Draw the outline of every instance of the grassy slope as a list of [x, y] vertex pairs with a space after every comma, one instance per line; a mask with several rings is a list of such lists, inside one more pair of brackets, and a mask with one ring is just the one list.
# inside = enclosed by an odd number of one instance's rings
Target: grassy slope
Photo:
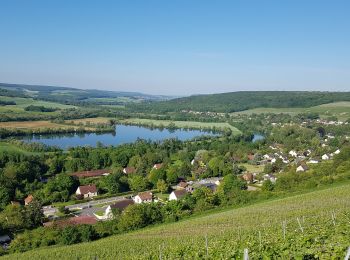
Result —
[[[244, 248], [248, 248], [252, 259], [265, 254], [269, 260], [272, 255], [279, 259], [290, 259], [293, 255], [296, 259], [305, 254], [318, 254], [323, 259], [330, 259], [336, 256], [343, 259], [346, 249], [350, 243], [350, 233], [348, 216], [350, 203], [350, 184], [339, 186], [282, 199], [257, 204], [241, 208], [228, 210], [217, 213], [196, 217], [176, 223], [161, 225], [122, 235], [118, 235], [94, 242], [70, 246], [41, 249], [20, 254], [6, 256], [4, 259], [93, 259], [97, 257], [101, 259], [159, 259], [159, 246], [162, 246], [162, 255], [164, 259], [197, 259], [204, 258], [206, 253], [205, 242], [205, 236], [208, 236], [208, 253], [210, 259], [236, 259], [242, 257]], [[281, 222], [287, 220], [286, 235], [284, 240]], [[335, 226], [330, 218], [332, 210], [337, 214]], [[297, 221], [298, 217], [303, 228], [302, 232]]]
[[153, 124], [154, 126], [158, 126], [162, 125], [165, 127], [171, 123], [174, 123], [177, 127], [186, 128], [186, 127], [191, 128], [209, 128], [214, 127], [223, 129], [224, 128], [230, 128], [234, 134], [238, 134], [242, 132], [241, 131], [227, 123], [209, 123], [205, 122], [185, 121], [178, 121], [162, 120], [142, 119], [137, 118], [133, 118], [131, 119], [127, 119], [122, 122], [124, 122], [134, 124]]
[[293, 115], [300, 113], [312, 112], [319, 113], [323, 118], [331, 116], [335, 116], [339, 118], [337, 119], [344, 120], [350, 118], [350, 102], [333, 102], [335, 103], [330, 103], [312, 107], [308, 108], [258, 108], [246, 110], [241, 112], [233, 113], [234, 114], [250, 114], [254, 113], [258, 114], [263, 113], [285, 113]]
[[28, 155], [31, 154], [38, 154], [36, 153], [30, 152], [23, 149], [12, 144], [11, 144], [4, 142], [0, 142], [0, 152], [6, 151], [7, 152], [18, 152], [23, 153]]

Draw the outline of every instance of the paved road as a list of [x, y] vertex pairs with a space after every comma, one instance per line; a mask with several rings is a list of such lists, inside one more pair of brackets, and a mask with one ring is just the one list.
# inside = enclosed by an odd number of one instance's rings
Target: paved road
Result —
[[[88, 215], [93, 216], [93, 213], [97, 211], [103, 210], [107, 207], [94, 207], [94, 206], [102, 204], [111, 204], [115, 202], [120, 200], [125, 199], [125, 196], [115, 196], [117, 197], [113, 197], [104, 199], [96, 200], [92, 200], [87, 202], [71, 205], [66, 206], [64, 207], [70, 210], [78, 210], [77, 214], [84, 215]], [[52, 206], [46, 206], [42, 207], [44, 215], [49, 216], [53, 216], [57, 214], [58, 213], [58, 209], [56, 207]]]
[[69, 205], [64, 208], [66, 208], [70, 210], [79, 209], [89, 208], [96, 205], [111, 203], [124, 199], [126, 198], [123, 196], [115, 196], [117, 197], [113, 197], [104, 199], [96, 200], [92, 200], [88, 202], [81, 203], [72, 205]]

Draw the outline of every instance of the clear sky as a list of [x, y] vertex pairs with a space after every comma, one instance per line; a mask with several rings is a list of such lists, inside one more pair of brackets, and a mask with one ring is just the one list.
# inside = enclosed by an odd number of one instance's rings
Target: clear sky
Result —
[[153, 94], [178, 95], [225, 92], [243, 90], [315, 90], [350, 91], [350, 0], [255, 0], [126, 0], [122, 1], [74, 0], [0, 0], [0, 82], [56, 85], [83, 88], [91, 88], [124, 91], [136, 91]]

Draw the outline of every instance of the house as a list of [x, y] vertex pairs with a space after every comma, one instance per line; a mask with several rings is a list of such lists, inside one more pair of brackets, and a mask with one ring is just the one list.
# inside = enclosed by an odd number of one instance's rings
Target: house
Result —
[[163, 164], [161, 163], [156, 163], [158, 164], [154, 164], [153, 169], [154, 169], [158, 170], [162, 168]]
[[252, 183], [254, 181], [254, 177], [252, 173], [248, 172], [246, 173], [245, 173], [242, 175], [242, 179], [246, 181], [248, 183]]
[[321, 159], [322, 157], [322, 160], [329, 160], [330, 158], [331, 157], [327, 154], [323, 154], [325, 155], [322, 155]]
[[169, 196], [169, 201], [174, 200], [179, 200], [185, 196], [188, 192], [184, 189], [180, 190], [176, 190], [172, 192]]
[[188, 185], [186, 182], [182, 181], [180, 182], [176, 185], [177, 190], [178, 189], [186, 189], [186, 188]]
[[134, 202], [138, 204], [143, 203], [149, 203], [153, 201], [153, 196], [152, 192], [144, 192], [140, 193], [133, 198]]
[[130, 205], [133, 205], [135, 203], [134, 200], [130, 199], [124, 199], [116, 202], [115, 203], [108, 206], [105, 211], [104, 216], [105, 219], [110, 218], [112, 218], [113, 214], [113, 210], [119, 210], [117, 211], [121, 212], [127, 207]]
[[98, 195], [96, 186], [94, 185], [86, 185], [84, 186], [79, 186], [77, 189], [75, 194], [79, 197], [84, 198], [90, 198], [94, 197]]
[[29, 194], [31, 195], [29, 195], [24, 199], [25, 205], [29, 205], [33, 200], [34, 199], [33, 195]]
[[269, 180], [273, 183], [275, 183], [277, 179], [274, 175], [270, 174], [266, 174], [263, 176], [263, 180], [265, 181]]
[[109, 176], [107, 175], [111, 174], [111, 170], [109, 169], [101, 169], [97, 170], [85, 171], [75, 172], [68, 175], [78, 178], [96, 178], [104, 176]]
[[132, 174], [136, 172], [136, 171], [135, 167], [126, 167], [123, 169], [123, 173], [126, 174]]
[[293, 157], [297, 157], [298, 155], [296, 151], [292, 150], [289, 152], [289, 156], [290, 155]]
[[308, 162], [308, 163], [313, 164], [318, 164], [319, 162], [320, 161], [316, 159], [312, 159], [312, 157]]
[[338, 148], [334, 153], [335, 155], [336, 153], [336, 155], [340, 153], [340, 150]]
[[296, 168], [296, 172], [304, 172], [310, 169], [309, 168], [306, 164], [302, 164], [300, 165]]

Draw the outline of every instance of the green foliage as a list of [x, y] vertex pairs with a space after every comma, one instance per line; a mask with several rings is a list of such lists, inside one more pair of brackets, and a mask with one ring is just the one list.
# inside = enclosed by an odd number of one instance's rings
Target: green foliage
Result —
[[207, 112], [207, 111], [228, 113], [245, 110], [253, 108], [265, 107], [270, 108], [301, 107], [308, 107], [339, 101], [350, 101], [350, 93], [348, 92], [339, 93], [323, 92], [297, 92], [275, 91], [265, 91], [253, 92], [244, 91], [240, 92], [236, 92], [219, 94], [201, 95], [180, 98], [167, 101], [148, 104], [139, 104], [127, 107], [133, 110], [145, 112], [144, 111], [155, 113], [178, 112], [185, 110]]
[[[53, 259], [70, 257], [77, 258], [136, 259], [158, 259], [160, 252], [165, 259], [200, 259], [205, 258], [207, 253], [205, 236], [207, 239], [209, 259], [242, 259], [244, 249], [248, 247], [250, 259], [259, 259], [263, 257], [267, 259], [305, 259], [309, 258], [332, 259], [343, 259], [349, 244], [350, 232], [348, 228], [349, 213], [347, 208], [349, 199], [349, 185], [343, 186], [273, 201], [261, 203], [250, 206], [202, 216], [171, 224], [161, 225], [143, 230], [115, 236], [90, 243], [86, 243], [67, 247], [56, 247], [7, 256], [3, 259]], [[176, 214], [181, 208], [176, 202], [172, 202], [164, 212], [168, 212], [169, 217]], [[336, 214], [335, 225], [332, 219], [332, 211]], [[303, 229], [302, 232], [298, 222], [298, 218]], [[142, 212], [137, 214], [143, 216]], [[33, 236], [32, 240], [36, 240]]]

